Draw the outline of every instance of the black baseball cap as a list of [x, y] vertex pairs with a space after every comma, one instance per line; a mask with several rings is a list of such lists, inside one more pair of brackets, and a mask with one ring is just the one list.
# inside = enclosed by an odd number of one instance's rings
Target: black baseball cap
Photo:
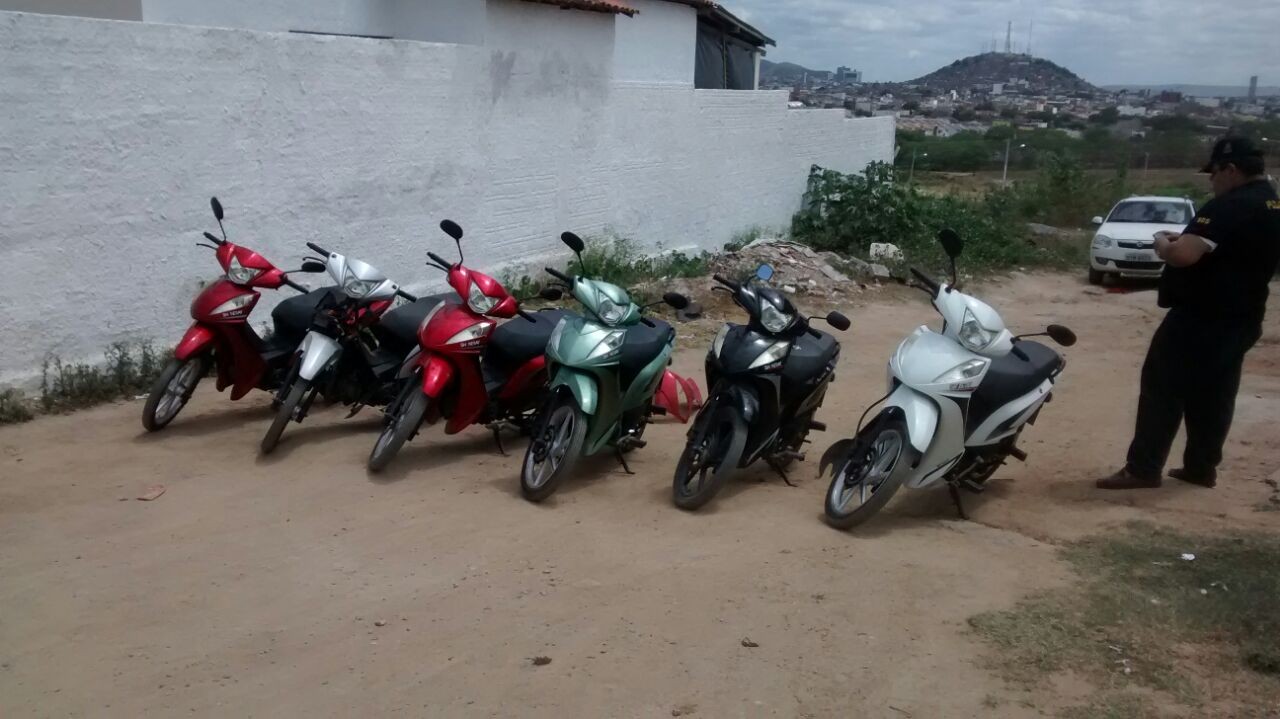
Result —
[[1215, 166], [1235, 162], [1247, 158], [1259, 158], [1264, 156], [1251, 139], [1244, 137], [1226, 137], [1217, 141], [1214, 146], [1208, 163], [1201, 169], [1200, 173], [1212, 173]]

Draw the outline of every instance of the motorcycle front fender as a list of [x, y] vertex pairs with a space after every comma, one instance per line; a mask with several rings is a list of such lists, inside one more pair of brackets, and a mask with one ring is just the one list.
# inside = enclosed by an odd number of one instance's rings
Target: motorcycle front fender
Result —
[[183, 361], [206, 352], [214, 343], [217, 336], [214, 330], [203, 324], [196, 322], [190, 326], [174, 350], [174, 356], [178, 361]]
[[451, 363], [438, 355], [430, 352], [419, 357], [419, 363], [422, 368], [422, 390], [424, 394], [434, 400], [439, 399], [448, 388], [454, 379], [455, 369]]
[[554, 392], [564, 389], [572, 394], [582, 412], [587, 415], [594, 415], [597, 410], [599, 398], [599, 391], [595, 378], [588, 374], [561, 365], [557, 370], [549, 385], [549, 389]]
[[911, 445], [921, 456], [926, 455], [933, 442], [939, 419], [939, 411], [937, 405], [929, 398], [904, 384], [900, 384], [896, 390], [886, 399], [884, 408], [886, 411], [892, 408], [900, 410], [905, 421]]
[[338, 358], [341, 353], [341, 345], [334, 339], [314, 331], [307, 333], [299, 347], [300, 358], [298, 375], [309, 382], [313, 381], [322, 371]]
[[734, 384], [730, 384], [717, 393], [717, 398], [720, 404], [733, 407], [742, 418], [748, 426], [753, 424], [758, 416], [760, 409], [760, 401], [754, 389], [748, 386]]

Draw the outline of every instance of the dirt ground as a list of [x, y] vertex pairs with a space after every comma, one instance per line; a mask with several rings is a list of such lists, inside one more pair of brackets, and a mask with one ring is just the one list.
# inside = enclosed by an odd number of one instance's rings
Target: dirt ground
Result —
[[[610, 456], [584, 463], [582, 474], [540, 507], [520, 499], [517, 478], [523, 442], [512, 438], [503, 458], [483, 428], [446, 438], [436, 427], [410, 444], [386, 476], [372, 480], [363, 469], [377, 421], [372, 411], [347, 421], [335, 407], [289, 429], [277, 454], [260, 460], [256, 447], [270, 415], [265, 393], [234, 405], [205, 386], [168, 431], [147, 437], [139, 426], [140, 402], [129, 402], [0, 429], [0, 716], [238, 716], [833, 717], [1034, 717], [1086, 699], [1091, 688], [1064, 676], [1053, 693], [1027, 693], [983, 668], [987, 649], [967, 628], [966, 618], [1070, 580], [1054, 544], [1141, 518], [1190, 529], [1241, 528], [1280, 530], [1280, 512], [1264, 512], [1280, 462], [1274, 426], [1280, 415], [1280, 309], [1272, 312], [1263, 341], [1249, 356], [1221, 484], [1214, 491], [1173, 483], [1157, 491], [1104, 494], [1091, 480], [1118, 467], [1129, 439], [1142, 354], [1159, 315], [1153, 291], [1105, 294], [1072, 275], [1018, 275], [977, 289], [1017, 331], [1062, 321], [1080, 335], [1053, 400], [1023, 441], [1029, 462], [1006, 467], [983, 496], [968, 498], [972, 521], [957, 521], [945, 492], [901, 493], [882, 515], [853, 534], [834, 531], [820, 522], [825, 481], [814, 477], [822, 449], [851, 430], [865, 406], [882, 394], [886, 361], [895, 344], [916, 325], [936, 320], [923, 298], [902, 290], [869, 293], [853, 308], [836, 381], [819, 416], [827, 422], [789, 488], [764, 468], [751, 471], [698, 515], [677, 511], [670, 502], [671, 474], [686, 428], [669, 420], [650, 427], [648, 447], [631, 454], [635, 476], [626, 476]], [[677, 354], [677, 369], [697, 376], [715, 316], [705, 320]], [[133, 499], [156, 482], [168, 490], [151, 503]]]

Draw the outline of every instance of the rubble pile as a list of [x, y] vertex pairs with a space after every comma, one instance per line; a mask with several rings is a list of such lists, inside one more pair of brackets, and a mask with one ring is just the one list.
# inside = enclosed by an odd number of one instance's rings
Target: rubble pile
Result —
[[845, 257], [829, 251], [817, 251], [805, 245], [777, 238], [760, 238], [737, 250], [718, 255], [712, 262], [712, 271], [733, 279], [739, 279], [750, 274], [761, 264], [770, 264], [776, 270], [770, 284], [792, 294], [811, 294], [829, 296], [858, 294], [867, 289], [875, 289], [881, 282], [889, 278], [889, 271], [883, 265]]

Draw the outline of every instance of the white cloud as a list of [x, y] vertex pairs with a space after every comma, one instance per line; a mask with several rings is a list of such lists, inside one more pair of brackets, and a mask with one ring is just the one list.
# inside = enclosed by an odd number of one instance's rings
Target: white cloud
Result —
[[922, 75], [956, 59], [977, 53], [994, 39], [1003, 48], [1007, 21], [1013, 21], [1015, 49], [1026, 47], [1028, 23], [1033, 21], [1032, 51], [1070, 69], [1096, 85], [1124, 82], [1177, 82], [1242, 85], [1255, 73], [1263, 85], [1280, 85], [1280, 52], [1275, 44], [1280, 23], [1280, 0], [1241, 0], [1229, 6], [1197, 0], [1130, 0], [1102, 4], [1094, 0], [922, 0], [908, 5], [892, 0], [727, 0], [730, 11], [750, 16], [752, 24], [775, 39], [779, 46], [769, 49], [769, 59], [792, 61], [821, 70], [846, 65], [863, 70], [867, 80], [905, 80]]

